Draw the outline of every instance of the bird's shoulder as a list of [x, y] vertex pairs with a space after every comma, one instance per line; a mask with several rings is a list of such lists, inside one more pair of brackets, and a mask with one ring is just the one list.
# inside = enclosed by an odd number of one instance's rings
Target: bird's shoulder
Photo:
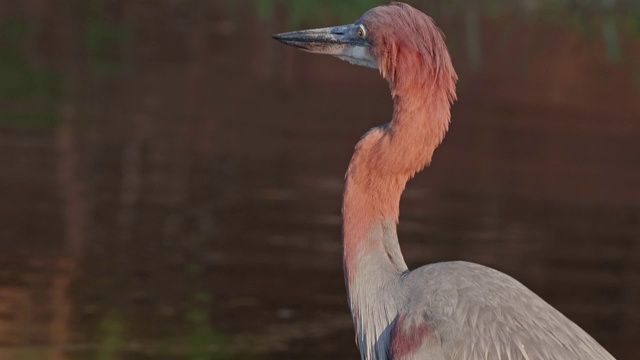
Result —
[[406, 307], [399, 313], [392, 335], [391, 351], [397, 355], [391, 359], [448, 359], [471, 360], [483, 359], [542, 360], [615, 360], [612, 356], [582, 329], [519, 282], [506, 274], [481, 265], [465, 262], [449, 262], [429, 265], [403, 275], [403, 282], [409, 290]]

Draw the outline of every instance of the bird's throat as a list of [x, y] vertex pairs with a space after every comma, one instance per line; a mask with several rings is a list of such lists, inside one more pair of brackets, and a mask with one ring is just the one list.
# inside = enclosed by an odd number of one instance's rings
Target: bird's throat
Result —
[[[400, 197], [408, 180], [430, 162], [433, 152], [444, 136], [449, 120], [449, 103], [437, 104], [406, 97], [395, 96], [394, 101], [394, 117], [389, 125], [371, 130], [357, 145], [346, 176], [343, 204], [343, 260], [346, 286], [360, 350], [364, 354], [385, 353], [386, 349], [377, 349], [385, 343], [381, 338], [395, 317], [401, 305], [396, 300], [402, 297], [403, 288], [401, 278], [408, 269], [401, 253], [396, 228], [398, 222]], [[368, 318], [366, 314], [378, 314], [374, 319]]]
[[[406, 267], [399, 246], [394, 225], [398, 222], [400, 197], [408, 180], [416, 173], [429, 164], [434, 151], [443, 138], [448, 126], [450, 114], [448, 100], [437, 102], [418, 97], [422, 93], [414, 93], [413, 96], [395, 96], [394, 101], [394, 116], [391, 124], [371, 130], [357, 145], [346, 176], [343, 204], [343, 244], [344, 266], [347, 284], [363, 269], [366, 260], [376, 253], [386, 254], [382, 259], [389, 262], [388, 270], [396, 272], [406, 271]], [[388, 224], [393, 224], [392, 230]]]

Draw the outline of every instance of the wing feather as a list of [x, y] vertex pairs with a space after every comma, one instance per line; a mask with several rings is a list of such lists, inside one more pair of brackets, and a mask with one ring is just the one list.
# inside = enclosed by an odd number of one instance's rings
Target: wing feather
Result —
[[463, 262], [450, 262], [430, 265], [416, 270], [405, 276], [406, 285], [412, 290], [406, 309], [400, 314], [392, 340], [400, 343], [405, 335], [421, 326], [430, 328], [418, 346], [413, 346], [412, 352], [392, 353], [390, 358], [396, 360], [441, 360], [616, 360], [582, 329], [516, 280], [500, 272], [480, 265]]

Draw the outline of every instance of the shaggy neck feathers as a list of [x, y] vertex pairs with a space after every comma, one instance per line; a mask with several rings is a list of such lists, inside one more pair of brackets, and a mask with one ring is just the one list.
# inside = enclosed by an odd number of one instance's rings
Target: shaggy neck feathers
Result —
[[[400, 196], [408, 180], [430, 163], [434, 151], [444, 137], [450, 121], [450, 104], [455, 98], [455, 83], [457, 79], [442, 34], [429, 17], [407, 5], [394, 3], [393, 5], [375, 8], [364, 15], [362, 19], [374, 35], [372, 50], [378, 61], [381, 74], [389, 83], [394, 105], [393, 119], [388, 125], [372, 129], [357, 145], [347, 172], [343, 207], [344, 227], [343, 231], [345, 272], [348, 281], [352, 280], [359, 264], [358, 258], [371, 251], [383, 251], [387, 253], [391, 266], [401, 272], [406, 270], [396, 239], [379, 238], [381, 224], [386, 220], [398, 221]], [[398, 29], [394, 24], [415, 24]]]
[[[388, 350], [379, 347], [388, 342], [382, 341], [401, 305], [392, 299], [381, 299], [385, 293], [401, 298], [400, 276], [407, 268], [399, 247], [396, 230], [399, 214], [400, 197], [408, 180], [430, 163], [434, 151], [444, 137], [450, 122], [450, 104], [455, 98], [455, 83], [457, 79], [441, 33], [427, 16], [403, 4], [375, 8], [363, 16], [363, 20], [374, 35], [372, 50], [377, 60], [382, 75], [389, 82], [394, 108], [392, 120], [389, 124], [370, 130], [357, 145], [346, 175], [343, 208], [343, 247], [345, 279], [349, 295], [349, 302], [357, 332], [357, 340], [362, 354], [372, 359]], [[399, 30], [387, 22], [416, 25]], [[377, 314], [374, 320], [361, 317], [361, 314]]]

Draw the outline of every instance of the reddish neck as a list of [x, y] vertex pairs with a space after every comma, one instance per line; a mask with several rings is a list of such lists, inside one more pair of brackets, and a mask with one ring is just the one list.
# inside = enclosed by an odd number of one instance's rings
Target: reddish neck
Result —
[[[391, 271], [403, 272], [407, 269], [399, 249], [395, 228], [399, 215], [399, 200], [407, 181], [417, 172], [423, 169], [431, 160], [432, 154], [441, 141], [448, 127], [450, 116], [450, 105], [448, 95], [420, 89], [406, 89], [399, 87], [396, 81], [391, 83], [391, 89], [394, 96], [394, 113], [392, 122], [385, 127], [379, 127], [369, 132], [358, 144], [347, 171], [343, 207], [344, 228], [343, 235], [344, 267], [347, 285], [352, 282], [364, 266], [365, 259], [388, 259]], [[367, 256], [374, 253], [386, 254], [386, 256]]]

